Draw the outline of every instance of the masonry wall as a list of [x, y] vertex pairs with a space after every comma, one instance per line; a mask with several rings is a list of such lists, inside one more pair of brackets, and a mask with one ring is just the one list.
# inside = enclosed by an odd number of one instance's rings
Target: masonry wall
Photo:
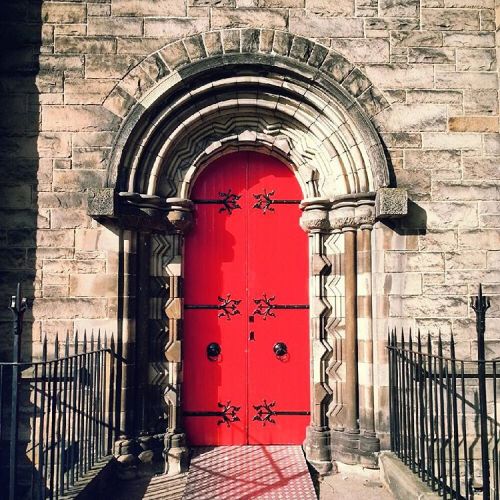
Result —
[[[18, 276], [24, 277], [35, 300], [32, 314], [33, 331], [28, 334], [37, 343], [41, 334], [97, 328], [113, 331], [117, 327], [119, 231], [102, 227], [86, 214], [86, 189], [105, 185], [107, 160], [122, 118], [102, 105], [117, 84], [139, 61], [168, 43], [189, 35], [218, 29], [275, 28], [313, 39], [339, 52], [358, 68], [392, 105], [372, 117], [384, 143], [395, 186], [408, 188], [411, 203], [408, 217], [399, 222], [377, 223], [374, 232], [374, 323], [382, 360], [387, 326], [409, 326], [455, 335], [459, 355], [474, 356], [474, 317], [468, 303], [480, 280], [487, 295], [500, 295], [500, 151], [496, 21], [494, 0], [337, 0], [113, 0], [83, 1], [10, 2], [4, 28], [7, 52], [2, 57], [0, 84], [3, 113], [0, 143], [2, 219], [0, 223], [1, 289], [5, 297], [13, 288]], [[491, 355], [498, 354], [500, 300], [493, 298], [487, 330]], [[380, 369], [376, 374], [383, 386], [387, 375]], [[8, 328], [7, 315], [2, 317], [4, 329]], [[365, 91], [361, 78], [359, 93]]]

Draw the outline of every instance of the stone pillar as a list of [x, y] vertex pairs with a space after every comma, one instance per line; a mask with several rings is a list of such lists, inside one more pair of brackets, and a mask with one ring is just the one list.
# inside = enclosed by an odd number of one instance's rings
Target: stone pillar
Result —
[[360, 441], [360, 451], [361, 463], [368, 467], [376, 466], [375, 453], [380, 450], [380, 443], [375, 431], [374, 396], [374, 379], [373, 352], [374, 348], [372, 322], [372, 276], [371, 253], [372, 224], [361, 224], [357, 234], [357, 265], [358, 295], [357, 299], [358, 309], [358, 368], [360, 395], [360, 426], [361, 430]]
[[192, 202], [186, 199], [172, 198], [166, 200], [170, 205], [168, 219], [175, 233], [172, 237], [173, 247], [171, 261], [169, 265], [169, 297], [165, 306], [165, 313], [168, 319], [168, 340], [165, 350], [165, 357], [168, 364], [169, 378], [164, 398], [168, 409], [168, 428], [164, 438], [165, 474], [170, 475], [176, 475], [187, 470], [189, 453], [186, 444], [186, 436], [182, 427], [181, 403], [182, 379], [182, 337], [183, 305], [182, 280], [183, 272], [182, 263], [184, 235], [192, 225]]
[[320, 198], [310, 198], [302, 201], [301, 206], [303, 212], [300, 222], [301, 227], [309, 234], [310, 278], [309, 290], [310, 314], [310, 326], [311, 384], [311, 424], [307, 427], [304, 448], [307, 460], [322, 474], [328, 473], [332, 467], [330, 447], [330, 432], [326, 415], [330, 392], [326, 378], [326, 363], [323, 361], [327, 352], [332, 349], [326, 342], [323, 318], [326, 309], [326, 305], [323, 299], [324, 281], [325, 275], [329, 269], [329, 263], [324, 254], [324, 234], [328, 232], [330, 227], [328, 218], [329, 200]]

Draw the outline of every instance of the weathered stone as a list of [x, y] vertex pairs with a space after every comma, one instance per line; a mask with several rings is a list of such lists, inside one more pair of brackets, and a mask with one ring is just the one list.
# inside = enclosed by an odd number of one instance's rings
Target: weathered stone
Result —
[[293, 35], [285, 32], [277, 31], [275, 34], [273, 42], [273, 51], [280, 55], [288, 56], [293, 40]]
[[381, 0], [379, 6], [380, 4], [380, 15], [383, 17], [417, 17], [419, 14], [419, 0]]
[[322, 65], [325, 59], [328, 54], [328, 49], [320, 44], [315, 44], [308, 61], [307, 62], [308, 65], [318, 68]]
[[409, 47], [439, 47], [443, 45], [443, 36], [440, 32], [424, 31], [400, 31], [391, 33], [391, 41], [394, 46]]
[[349, 37], [363, 37], [363, 22], [362, 18], [349, 18], [323, 17], [310, 15], [308, 16], [291, 16], [289, 22], [291, 31], [296, 34], [302, 36], [315, 38], [320, 37], [342, 38]]
[[498, 79], [496, 74], [492, 73], [466, 72], [441, 72], [437, 69], [435, 80], [437, 88], [486, 89], [494, 89], [498, 88]]
[[455, 251], [458, 247], [458, 239], [456, 230], [433, 230], [428, 232], [424, 235], [419, 235], [419, 250], [432, 252]]
[[493, 155], [500, 156], [500, 134], [496, 133], [497, 134], [484, 134], [484, 151], [486, 155]]
[[463, 175], [464, 179], [482, 180], [487, 179], [491, 180], [500, 179], [500, 163], [496, 157], [465, 157], [463, 160]]
[[171, 70], [173, 70], [180, 66], [187, 64], [190, 60], [185, 46], [182, 41], [170, 44], [160, 51], [161, 56]]
[[382, 130], [392, 132], [400, 131], [404, 132], [421, 131], [445, 131], [447, 127], [447, 111], [446, 106], [440, 105], [421, 104], [405, 105], [395, 104], [377, 115], [376, 123]]
[[212, 56], [224, 53], [223, 52], [221, 34], [221, 33], [217, 31], [215, 32], [204, 33], [204, 40], [205, 46], [208, 56]]
[[66, 79], [64, 84], [65, 96], [65, 104], [99, 104], [103, 102], [106, 97], [111, 91], [115, 85], [115, 81], [106, 79], [102, 80], [98, 79], [91, 80], [85, 79]]
[[113, 0], [112, 5], [112, 14], [115, 16], [126, 16], [147, 17], [151, 16], [155, 17], [166, 16], [183, 16], [186, 14], [185, 9], [186, 9], [184, 0], [149, 0], [145, 2], [140, 0]]
[[114, 130], [118, 125], [118, 120], [116, 116], [100, 106], [92, 105], [84, 106], [70, 105], [68, 106], [45, 106], [42, 111], [42, 129], [48, 131], [89, 131]]
[[54, 178], [53, 185], [54, 190], [59, 191], [77, 191], [89, 188], [98, 188], [103, 186], [105, 182], [106, 174], [105, 170], [54, 170], [53, 175]]
[[36, 233], [36, 244], [40, 247], [73, 247], [75, 239], [74, 238], [74, 232], [65, 230], [55, 230], [39, 229]]
[[240, 38], [241, 33], [240, 30], [229, 29], [222, 32], [222, 40], [224, 53], [240, 53], [241, 37]]
[[276, 9], [258, 8], [260, 9], [245, 8], [233, 9], [224, 7], [218, 8], [212, 10], [212, 28], [216, 29], [227, 28], [236, 28], [245, 27], [282, 29], [286, 28], [287, 20], [287, 12], [280, 9]]
[[368, 115], [372, 117], [376, 115], [381, 111], [389, 106], [389, 104], [382, 93], [375, 87], [371, 86], [358, 98], [358, 102], [367, 113]]
[[72, 274], [70, 277], [70, 294], [74, 297], [110, 297], [117, 296], [118, 288], [117, 278], [115, 275], [99, 274]]
[[[418, 296], [420, 297], [411, 296], [402, 299], [402, 310], [397, 312], [409, 317], [446, 317], [450, 318], [457, 317], [466, 317], [468, 312], [468, 298], [461, 296], [450, 296], [440, 297]], [[391, 304], [391, 310], [390, 315], [393, 315], [395, 305]]]
[[341, 38], [343, 39], [333, 39], [331, 43], [331, 48], [337, 51], [353, 63], [380, 63], [389, 62], [389, 42], [386, 40], [369, 40]]
[[50, 227], [54, 229], [72, 229], [82, 227], [88, 227], [90, 220], [86, 215], [85, 211], [81, 210], [71, 210], [65, 209], [55, 208], [50, 210]]
[[443, 45], [450, 47], [471, 47], [469, 48], [491, 47], [495, 47], [495, 38], [493, 33], [487, 32], [479, 32], [475, 33], [443, 33]]
[[494, 49], [457, 49], [457, 70], [462, 71], [490, 71], [496, 69], [496, 54]]
[[433, 200], [454, 200], [463, 201], [474, 200], [485, 200], [498, 199], [500, 192], [500, 185], [497, 183], [488, 182], [442, 181], [437, 181], [433, 183], [432, 194]]
[[343, 80], [342, 85], [353, 97], [358, 97], [369, 88], [371, 84], [364, 74], [356, 68]]
[[475, 269], [486, 268], [486, 251], [477, 250], [475, 251], [463, 251], [459, 253], [446, 253], [445, 255], [446, 269], [448, 270], [455, 269], [453, 270], [464, 269]]
[[142, 59], [145, 53], [150, 53], [155, 52], [164, 47], [168, 43], [173, 41], [172, 37], [165, 36], [153, 37], [126, 37], [117, 39], [117, 48], [116, 52], [119, 54], [123, 54], [134, 55]]
[[390, 251], [385, 253], [384, 260], [384, 270], [387, 272], [430, 272], [444, 271], [445, 267], [444, 257], [442, 253], [414, 252], [408, 252]]
[[193, 61], [199, 60], [207, 57], [207, 55], [203, 41], [202, 35], [194, 35], [196, 36], [189, 37], [184, 40], [184, 44], [188, 53], [190, 60]]
[[380, 88], [406, 88], [410, 87], [423, 88], [432, 88], [434, 84], [434, 71], [432, 66], [408, 65], [374, 65], [370, 66], [366, 66], [365, 70], [368, 77], [374, 85]]
[[92, 216], [109, 216], [111, 217], [115, 215], [115, 198], [114, 189], [110, 188], [102, 188], [100, 189], [93, 189], [88, 191], [88, 213]]
[[55, 39], [55, 52], [66, 54], [87, 54], [110, 53], [116, 52], [116, 40], [111, 38], [107, 38], [103, 36], [57, 36]]
[[497, 90], [479, 90], [464, 90], [464, 110], [466, 114], [481, 115], [498, 114], [498, 105]]
[[406, 189], [396, 188], [380, 188], [377, 192], [375, 204], [376, 216], [378, 219], [397, 218], [405, 216], [408, 212], [408, 195]]
[[67, 77], [76, 77], [83, 76], [84, 70], [84, 59], [82, 56], [48, 55], [45, 54], [40, 56], [40, 72], [45, 72], [50, 74], [57, 73], [62, 73]]
[[404, 273], [386, 273], [384, 276], [384, 294], [389, 295], [398, 295], [396, 296], [405, 295], [405, 296], [412, 295], [422, 295], [422, 275], [419, 273], [410, 273], [405, 271]]
[[350, 63], [342, 56], [332, 51], [331, 50], [326, 57], [321, 67], [321, 70], [332, 77], [338, 82], [342, 82], [345, 78], [355, 67]]
[[331, 17], [340, 16], [353, 16], [355, 3], [354, 0], [340, 0], [332, 3], [330, 0], [306, 0], [306, 7], [308, 11], [319, 16]]
[[458, 117], [450, 117], [448, 122], [449, 124], [449, 130], [453, 132], [498, 132], [498, 118], [494, 117], [474, 116]]
[[460, 170], [461, 166], [461, 155], [460, 151], [446, 150], [434, 150], [430, 151], [420, 150], [407, 150], [404, 155], [405, 161], [405, 168], [412, 169], [428, 170], [439, 169]]
[[[162, 37], [163, 41], [163, 44], [188, 36], [203, 32], [209, 30], [209, 24], [208, 19], [202, 18], [146, 18], [144, 21], [144, 35], [148, 37]], [[142, 53], [146, 52], [147, 48], [143, 45]]]
[[309, 40], [299, 36], [295, 36], [293, 40], [289, 55], [294, 59], [296, 59], [302, 62], [307, 62], [311, 54], [314, 44]]
[[141, 36], [143, 33], [143, 20], [138, 18], [116, 17], [101, 17], [97, 18], [90, 18], [87, 27], [87, 35], [102, 35]]
[[421, 48], [410, 48], [408, 52], [408, 61], [411, 63], [434, 63], [438, 64], [447, 63], [455, 63], [455, 49], [442, 48], [423, 47]]
[[477, 227], [478, 223], [477, 207], [477, 203], [471, 202], [419, 202], [420, 207], [425, 210], [426, 216], [426, 226], [431, 229], [437, 229], [464, 228]]
[[424, 132], [422, 135], [422, 146], [427, 149], [454, 149], [461, 150], [477, 149], [481, 147], [481, 136], [474, 134], [466, 134], [440, 133]]
[[117, 86], [110, 94], [104, 103], [103, 107], [115, 115], [121, 117], [125, 117], [130, 110], [137, 101], [123, 89]]
[[439, 31], [444, 30], [463, 31], [478, 30], [480, 29], [479, 18], [479, 13], [477, 10], [445, 9], [422, 9], [422, 29]]
[[46, 2], [45, 2], [42, 5], [41, 17], [43, 22], [52, 23], [82, 23], [86, 21], [86, 13], [85, 4]]

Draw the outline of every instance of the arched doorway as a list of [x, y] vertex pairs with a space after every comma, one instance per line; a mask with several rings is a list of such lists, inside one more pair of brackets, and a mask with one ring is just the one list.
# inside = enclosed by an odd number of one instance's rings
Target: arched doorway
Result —
[[252, 151], [241, 151], [223, 156], [212, 162], [198, 177], [190, 195], [195, 207], [193, 227], [185, 239], [184, 282], [183, 415], [188, 442], [195, 445], [283, 444], [302, 444], [310, 419], [309, 372], [308, 237], [298, 224], [301, 213], [299, 205], [303, 195], [292, 171], [276, 158]]

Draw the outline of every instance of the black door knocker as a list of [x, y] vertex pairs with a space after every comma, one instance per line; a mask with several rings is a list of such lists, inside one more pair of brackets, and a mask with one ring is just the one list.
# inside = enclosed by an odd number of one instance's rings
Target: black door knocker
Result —
[[283, 360], [287, 357], [288, 353], [288, 349], [286, 344], [282, 342], [279, 342], [274, 345], [273, 350], [275, 354], [278, 359]]
[[219, 344], [214, 342], [209, 344], [208, 344], [206, 349], [207, 357], [210, 361], [217, 361], [217, 359], [221, 352], [221, 348]]

